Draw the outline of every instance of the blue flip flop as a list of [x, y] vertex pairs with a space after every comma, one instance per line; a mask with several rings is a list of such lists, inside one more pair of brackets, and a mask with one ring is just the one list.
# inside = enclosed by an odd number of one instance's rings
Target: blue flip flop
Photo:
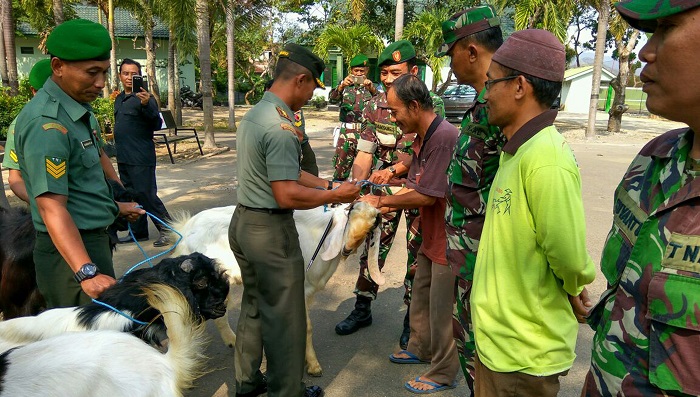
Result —
[[[399, 364], [422, 364], [429, 363], [429, 361], [425, 361], [420, 359], [414, 354], [406, 350], [402, 350], [397, 353], [389, 355], [389, 358], [391, 362]], [[408, 358], [396, 357], [395, 354], [404, 354], [408, 356]]]
[[457, 384], [456, 381], [450, 385], [444, 385], [424, 380], [420, 380], [420, 376], [415, 378], [415, 382], [424, 384], [434, 387], [431, 389], [423, 390], [415, 388], [408, 383], [410, 382], [405, 382], [405, 388], [413, 393], [420, 394], [430, 394], [439, 392], [455, 388]]

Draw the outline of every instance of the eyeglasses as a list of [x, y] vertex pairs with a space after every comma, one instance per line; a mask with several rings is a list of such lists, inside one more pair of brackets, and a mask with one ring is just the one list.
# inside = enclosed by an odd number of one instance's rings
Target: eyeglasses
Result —
[[509, 76], [501, 78], [489, 80], [485, 81], [485, 86], [486, 90], [488, 90], [495, 84], [499, 82], [511, 80], [518, 78], [521, 75], [511, 75], [513, 76]]

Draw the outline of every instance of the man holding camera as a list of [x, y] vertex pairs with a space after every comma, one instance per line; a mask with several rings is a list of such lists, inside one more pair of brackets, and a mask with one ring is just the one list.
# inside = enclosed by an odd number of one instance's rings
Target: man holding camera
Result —
[[339, 120], [340, 124], [340, 131], [333, 160], [334, 173], [333, 180], [344, 180], [348, 179], [357, 151], [357, 143], [359, 139], [362, 125], [362, 113], [366, 104], [373, 96], [377, 94], [377, 90], [371, 80], [366, 77], [369, 71], [369, 61], [366, 55], [360, 54], [350, 60], [350, 73], [329, 95], [329, 102], [333, 104], [340, 104]]
[[[117, 152], [117, 163], [120, 177], [125, 187], [140, 193], [139, 201], [145, 210], [164, 221], [170, 220], [170, 216], [162, 201], [157, 195], [157, 188], [155, 172], [156, 166], [155, 145], [153, 139], [153, 133], [160, 128], [162, 124], [157, 103], [148, 91], [141, 75], [141, 65], [132, 59], [124, 58], [119, 67], [119, 77], [125, 89], [115, 98], [114, 109], [115, 120], [114, 135]], [[131, 226], [134, 237], [137, 241], [148, 241], [148, 222], [145, 216], [134, 222]], [[156, 247], [161, 247], [169, 244], [168, 238], [164, 231], [164, 227], [160, 222], [153, 220], [154, 224], [159, 232], [159, 237], [152, 245]], [[134, 242], [130, 235], [120, 239], [120, 243], [127, 243]], [[133, 86], [136, 80], [138, 87]]]

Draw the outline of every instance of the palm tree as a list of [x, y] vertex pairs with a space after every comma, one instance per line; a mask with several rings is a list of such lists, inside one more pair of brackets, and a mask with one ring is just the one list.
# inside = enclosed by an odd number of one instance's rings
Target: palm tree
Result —
[[620, 132], [622, 114], [629, 109], [625, 103], [625, 92], [627, 85], [630, 68], [630, 56], [637, 43], [640, 31], [636, 29], [630, 29], [629, 25], [622, 18], [618, 12], [614, 11], [611, 17], [609, 25], [609, 31], [615, 42], [619, 63], [619, 70], [617, 75], [610, 83], [613, 88], [615, 93], [612, 105], [610, 109], [607, 130], [610, 133]]
[[403, 35], [404, 15], [404, 0], [397, 0], [396, 6], [395, 23], [395, 41], [401, 40]]
[[2, 34], [4, 43], [4, 47], [6, 59], [8, 83], [10, 88], [11, 95], [16, 95], [19, 87], [17, 65], [15, 39], [15, 22], [13, 16], [12, 0], [0, 0], [0, 10], [2, 18]]
[[444, 42], [441, 27], [442, 22], [449, 18], [450, 14], [447, 9], [432, 9], [420, 13], [415, 20], [406, 27], [404, 33], [405, 38], [413, 43], [419, 56], [425, 58], [428, 65], [433, 73], [432, 91], [436, 93], [438, 84], [442, 81], [441, 69], [445, 61], [445, 59], [435, 55]]
[[63, 4], [62, 0], [52, 0], [54, 20], [56, 26], [64, 22], [65, 18], [64, 19]]
[[495, 0], [494, 4], [499, 10], [501, 15], [506, 7], [512, 7], [516, 10], [514, 17], [516, 30], [532, 28], [544, 29], [553, 33], [560, 41], [565, 42], [567, 37], [567, 29], [575, 7], [581, 1], [575, 0]]
[[228, 128], [232, 131], [236, 131], [235, 114], [235, 31], [235, 17], [234, 13], [235, 5], [235, 0], [225, 0], [226, 20], [226, 43], [227, 65], [228, 99], [228, 105], [229, 109], [228, 116]]
[[599, 16], [595, 50], [595, 55], [593, 69], [592, 86], [587, 127], [585, 134], [586, 138], [593, 138], [596, 134], [595, 126], [600, 87], [600, 82], [605, 51], [606, 35], [610, 13], [610, 0], [601, 0], [598, 9]]
[[[355, 24], [348, 28], [338, 25], [331, 24], [327, 26], [317, 39], [314, 52], [321, 55], [326, 59], [328, 58], [329, 50], [334, 47], [339, 48], [344, 57], [348, 60], [363, 52], [368, 53], [380, 53], [384, 47], [382, 42], [371, 30], [369, 26], [362, 24]], [[337, 77], [342, 78], [342, 76]]]
[[[7, 67], [7, 63], [5, 53], [5, 47], [4, 38], [0, 36], [0, 81], [1, 79], [0, 86], [9, 86], [8, 72]], [[0, 31], [4, 31], [3, 28], [2, 11], [0, 13]], [[2, 6], [0, 3], [0, 11], [1, 10]]]
[[196, 0], [195, 7], [198, 42], [198, 54], [200, 65], [200, 93], [202, 93], [205, 135], [204, 148], [216, 148], [213, 127], [213, 108], [212, 87], [211, 80], [212, 76], [211, 69], [211, 40], [209, 28], [210, 28], [209, 5], [207, 0]]

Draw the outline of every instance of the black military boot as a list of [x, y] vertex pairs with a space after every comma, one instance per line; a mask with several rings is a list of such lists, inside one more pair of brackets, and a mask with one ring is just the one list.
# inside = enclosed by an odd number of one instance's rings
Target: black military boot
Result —
[[372, 324], [371, 307], [371, 298], [358, 295], [355, 305], [355, 308], [347, 318], [336, 325], [335, 332], [340, 335], [348, 335], [353, 333], [363, 327], [366, 327]]
[[403, 326], [403, 330], [402, 332], [399, 340], [400, 348], [404, 350], [407, 349], [408, 344], [410, 336], [410, 324], [409, 317], [410, 307], [408, 307], [404, 319]]

